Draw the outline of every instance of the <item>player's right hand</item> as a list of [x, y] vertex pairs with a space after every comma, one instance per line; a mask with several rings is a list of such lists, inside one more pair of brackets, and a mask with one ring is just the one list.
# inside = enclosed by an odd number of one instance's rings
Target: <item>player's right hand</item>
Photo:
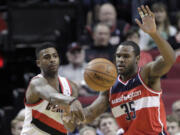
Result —
[[76, 119], [76, 121], [84, 121], [85, 120], [84, 111], [82, 105], [79, 100], [75, 100], [70, 106], [70, 111], [74, 119]]

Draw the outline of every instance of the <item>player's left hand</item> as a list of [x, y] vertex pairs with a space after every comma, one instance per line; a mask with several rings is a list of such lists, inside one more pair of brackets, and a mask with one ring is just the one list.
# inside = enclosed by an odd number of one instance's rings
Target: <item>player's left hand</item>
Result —
[[136, 22], [141, 29], [145, 32], [149, 34], [157, 33], [156, 32], [155, 16], [154, 13], [151, 11], [147, 5], [146, 6], [142, 5], [141, 7], [138, 7], [138, 11], [140, 16], [142, 20], [142, 24], [138, 19], [135, 19]]

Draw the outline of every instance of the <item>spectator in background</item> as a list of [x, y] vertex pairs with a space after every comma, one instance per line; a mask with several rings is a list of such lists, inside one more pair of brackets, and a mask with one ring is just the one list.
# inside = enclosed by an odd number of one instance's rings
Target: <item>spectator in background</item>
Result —
[[178, 13], [177, 11], [176, 17], [177, 21], [176, 22], [177, 27], [177, 31], [176, 35], [172, 36], [168, 39], [169, 42], [172, 46], [176, 53], [177, 58], [180, 63], [180, 10]]
[[[106, 4], [101, 5], [98, 12], [98, 21], [99, 23], [103, 23], [109, 26], [110, 30], [110, 40], [109, 40], [112, 46], [115, 46], [119, 44], [123, 39], [124, 34], [126, 33], [130, 25], [123, 20], [117, 20], [117, 14], [115, 8], [112, 4], [108, 3], [104, 3]], [[84, 35], [83, 34], [80, 40], [84, 43], [82, 44], [88, 44], [88, 42], [92, 42], [93, 40], [93, 32], [92, 30], [95, 25], [94, 23], [92, 26], [87, 26], [85, 30]]]
[[176, 119], [179, 121], [180, 124], [180, 100], [178, 100], [174, 102], [172, 106], [172, 110], [173, 114], [172, 114], [175, 118]]
[[11, 121], [11, 129], [12, 135], [20, 135], [23, 125], [25, 117], [25, 109], [21, 109], [23, 110], [20, 110], [16, 117]]
[[79, 96], [90, 96], [96, 94], [96, 92], [92, 91], [86, 84], [84, 80], [84, 70], [87, 64], [85, 61], [85, 51], [77, 42], [73, 42], [68, 46], [68, 50], [66, 54], [69, 64], [65, 65], [61, 65], [58, 70], [58, 74], [61, 76], [68, 78], [69, 80], [73, 80], [78, 85], [79, 89]]
[[80, 84], [84, 84], [84, 79], [83, 77], [84, 69], [87, 63], [85, 61], [85, 52], [83, 48], [79, 45], [79, 43], [74, 42], [72, 43], [68, 46], [68, 49], [66, 54], [69, 64], [60, 66], [58, 72], [58, 74], [67, 78], [70, 80], [73, 80], [77, 84], [82, 85]]
[[173, 115], [168, 115], [166, 121], [167, 119], [167, 129], [170, 134], [171, 135], [180, 135], [180, 127], [177, 119], [172, 116]]
[[84, 126], [86, 127], [81, 128], [79, 132], [79, 135], [96, 135], [96, 129], [92, 127], [88, 126]]
[[88, 62], [95, 58], [105, 58], [110, 60], [113, 61], [113, 57], [112, 55], [114, 52], [114, 47], [112, 47], [109, 43], [110, 35], [110, 31], [109, 27], [105, 24], [101, 23], [99, 23], [94, 27], [93, 36], [93, 43], [88, 50], [87, 48], [86, 51], [86, 61]]
[[[127, 33], [126, 32], [125, 39], [128, 41], [133, 41], [137, 44], [139, 44], [140, 34], [139, 33], [139, 29], [136, 27], [131, 27]], [[140, 58], [138, 66], [141, 67], [152, 61], [152, 57], [149, 53], [145, 51], [141, 51], [140, 54]]]
[[100, 115], [98, 119], [99, 119], [98, 126], [98, 127], [103, 134], [104, 135], [117, 135], [118, 132], [118, 135], [119, 135], [123, 134], [123, 130], [119, 128], [117, 124], [115, 119], [111, 113], [104, 113]]
[[112, 4], [106, 3], [107, 4], [103, 4], [100, 8], [99, 13], [99, 21], [106, 24], [110, 27], [111, 34], [110, 41], [111, 45], [119, 45], [120, 41], [121, 43], [124, 35], [127, 31], [129, 27], [129, 24], [122, 20], [117, 20], [117, 15], [116, 10], [114, 6]]
[[[158, 31], [165, 40], [166, 40], [171, 36], [175, 35], [177, 31], [175, 27], [170, 24], [169, 19], [167, 14], [167, 10], [166, 6], [162, 3], [154, 3], [152, 6], [152, 11], [154, 12], [155, 16], [156, 23], [157, 25], [157, 29]], [[145, 50], [148, 51], [153, 49], [156, 48], [156, 44], [155, 43], [150, 36], [141, 30], [140, 31], [140, 41], [139, 43], [141, 50]]]

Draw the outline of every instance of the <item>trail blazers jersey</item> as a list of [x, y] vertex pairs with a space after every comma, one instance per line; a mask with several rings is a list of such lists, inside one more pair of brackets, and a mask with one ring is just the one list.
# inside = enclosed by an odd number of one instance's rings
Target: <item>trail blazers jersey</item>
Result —
[[[58, 107], [52, 104], [45, 100], [40, 100], [38, 103], [34, 104], [27, 104], [25, 101], [25, 118], [22, 133], [21, 131], [21, 135], [60, 135], [63, 133], [67, 133], [66, 129], [64, 128], [63, 123], [61, 119], [61, 114], [62, 110]], [[69, 83], [67, 79], [63, 77], [59, 77], [59, 81], [60, 83], [61, 89], [60, 93], [65, 94], [63, 95], [69, 96], [72, 94], [72, 90]], [[40, 74], [35, 77], [44, 77]]]
[[156, 91], [151, 89], [146, 86], [141, 78], [140, 74], [139, 73], [131, 79], [126, 82], [121, 81], [119, 75], [115, 83], [111, 89], [109, 98], [112, 111], [113, 114], [119, 126], [125, 130], [125, 134], [123, 135], [167, 135], [166, 128], [166, 116], [164, 106], [162, 100], [162, 92], [160, 91]]

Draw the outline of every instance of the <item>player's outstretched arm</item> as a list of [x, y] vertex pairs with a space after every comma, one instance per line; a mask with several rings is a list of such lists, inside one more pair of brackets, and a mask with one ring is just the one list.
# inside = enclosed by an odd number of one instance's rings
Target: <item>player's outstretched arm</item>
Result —
[[[47, 80], [46, 80], [43, 78], [38, 78], [32, 80], [28, 89], [29, 89], [35, 93], [34, 95], [38, 95], [39, 98], [46, 100], [50, 102], [55, 105], [60, 105], [62, 110], [62, 106], [64, 111], [63, 119], [65, 119], [64, 124], [67, 130], [71, 132], [72, 131], [75, 129], [76, 125], [75, 121], [74, 120], [75, 116], [78, 121], [83, 121], [84, 119], [83, 109], [81, 103], [77, 100], [78, 92], [78, 88], [76, 84], [71, 81], [70, 80], [70, 84], [72, 88], [72, 96], [66, 96], [62, 94], [57, 92], [52, 86], [48, 84]], [[71, 120], [69, 121], [67, 121], [67, 118], [71, 118]]]
[[154, 13], [150, 10], [148, 6], [142, 6], [138, 8], [139, 15], [141, 16], [142, 22], [142, 23], [137, 19], [135, 20], [136, 22], [142, 30], [151, 36], [155, 43], [156, 43], [161, 54], [161, 57], [155, 60], [155, 61], [148, 64], [147, 64], [146, 68], [148, 68], [149, 76], [152, 77], [160, 77], [165, 74], [167, 73], [174, 63], [176, 59], [174, 50], [172, 48], [168, 42], [162, 38], [158, 32], [157, 33], [155, 21], [155, 17]]
[[66, 96], [64, 95], [55, 90], [52, 86], [48, 84], [47, 80], [43, 78], [36, 78], [32, 80], [29, 86], [28, 91], [30, 88], [30, 92], [31, 91], [33, 96], [36, 96], [40, 98], [48, 101], [55, 105], [69, 105], [75, 98], [76, 97]]
[[109, 91], [104, 91], [106, 92], [101, 92], [96, 100], [90, 105], [84, 109], [85, 121], [86, 119], [85, 123], [90, 123], [97, 117], [101, 114], [106, 111], [109, 105], [109, 101], [108, 97]]

